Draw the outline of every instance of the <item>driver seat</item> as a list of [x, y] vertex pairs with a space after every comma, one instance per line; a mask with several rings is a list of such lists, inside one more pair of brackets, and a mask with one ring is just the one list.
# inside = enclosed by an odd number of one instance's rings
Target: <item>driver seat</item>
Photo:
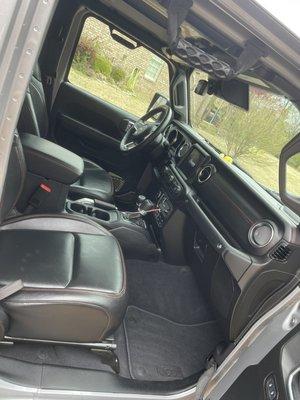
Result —
[[[42, 137], [46, 137], [49, 129], [49, 122], [46, 104], [45, 94], [40, 70], [38, 65], [36, 65], [33, 72], [32, 77], [27, 90], [20, 116], [18, 124], [18, 131], [21, 133], [30, 133]], [[83, 159], [84, 163], [84, 171], [80, 179], [71, 186], [69, 192], [79, 198], [82, 197], [88, 197], [110, 203], [113, 203], [114, 191], [114, 186], [110, 174], [97, 164], [87, 159]]]

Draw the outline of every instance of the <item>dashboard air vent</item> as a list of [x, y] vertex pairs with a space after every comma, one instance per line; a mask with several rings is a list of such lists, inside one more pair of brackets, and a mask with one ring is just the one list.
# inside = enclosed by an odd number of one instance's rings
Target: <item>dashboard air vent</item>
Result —
[[173, 128], [172, 127], [169, 131], [168, 129], [167, 138], [168, 140], [170, 145], [173, 146], [175, 146], [177, 143], [179, 138], [179, 133], [177, 129]]
[[184, 142], [179, 148], [177, 153], [177, 157], [179, 158], [183, 158], [187, 153], [190, 148], [190, 143], [188, 142]]
[[282, 243], [270, 254], [271, 258], [275, 259], [277, 261], [282, 262], [286, 262], [292, 251], [288, 246], [287, 244], [283, 243]]

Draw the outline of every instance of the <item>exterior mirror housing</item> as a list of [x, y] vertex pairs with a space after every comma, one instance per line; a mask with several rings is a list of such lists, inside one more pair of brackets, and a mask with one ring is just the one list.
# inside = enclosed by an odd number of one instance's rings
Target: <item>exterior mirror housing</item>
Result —
[[147, 110], [148, 113], [151, 110], [163, 105], [169, 105], [170, 107], [170, 102], [168, 98], [158, 92], [156, 92], [153, 97], [151, 101]]
[[279, 192], [282, 202], [290, 208], [296, 213], [300, 216], [300, 192], [295, 188], [289, 184], [289, 168], [295, 168], [299, 169], [300, 163], [300, 133], [298, 133], [292, 140], [285, 145], [280, 154], [279, 163]]

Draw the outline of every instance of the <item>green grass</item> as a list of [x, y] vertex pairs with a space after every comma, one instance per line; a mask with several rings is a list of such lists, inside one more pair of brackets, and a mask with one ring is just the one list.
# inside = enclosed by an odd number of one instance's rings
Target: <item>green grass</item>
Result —
[[[137, 116], [141, 116], [145, 113], [152, 98], [151, 94], [143, 93], [140, 92], [136, 94], [130, 93], [108, 82], [93, 78], [88, 76], [84, 73], [72, 68], [69, 75], [69, 79], [71, 83], [82, 88], [96, 96], [117, 106]], [[265, 152], [260, 152], [260, 154], [246, 156], [234, 161], [250, 174], [254, 179], [263, 185], [278, 192], [278, 169], [279, 163], [277, 158]], [[288, 166], [288, 186], [291, 193], [300, 195], [300, 172], [294, 168]], [[203, 123], [201, 128], [198, 132], [217, 148], [222, 150], [226, 148], [224, 140], [220, 137], [213, 134], [207, 130], [203, 130]]]

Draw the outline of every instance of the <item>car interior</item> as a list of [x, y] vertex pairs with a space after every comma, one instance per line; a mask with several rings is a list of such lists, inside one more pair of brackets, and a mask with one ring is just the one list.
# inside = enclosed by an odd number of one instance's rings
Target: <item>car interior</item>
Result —
[[[198, 53], [191, 56], [189, 43], [182, 37], [173, 48], [173, 55], [168, 48], [168, 1], [60, 0], [57, 5], [27, 90], [14, 137], [1, 207], [0, 243], [1, 285], [7, 290], [1, 298], [0, 319], [1, 334], [0, 359], [8, 374], [13, 372], [33, 386], [42, 372], [48, 387], [143, 393], [163, 393], [193, 386], [211, 362], [220, 365], [251, 326], [299, 284], [299, 216], [281, 202], [279, 196], [271, 193], [225, 158], [190, 123], [190, 78], [195, 70], [204, 71], [211, 79], [199, 79], [196, 96], [209, 92], [245, 109], [249, 108], [247, 96], [251, 79], [283, 95], [296, 106], [298, 92], [272, 70], [258, 61], [265, 53], [248, 45], [251, 57], [242, 57], [244, 51], [194, 13], [186, 11], [182, 31], [197, 36]], [[119, 106], [123, 96], [117, 94], [115, 103], [73, 83], [75, 77], [90, 73], [86, 67], [77, 72], [73, 69], [85, 24], [92, 19], [106, 26], [111, 40], [131, 54], [141, 47], [154, 59], [147, 73], [155, 75], [156, 66], [164, 64], [167, 78], [167, 93], [163, 94], [158, 90], [142, 111]], [[237, 61], [235, 70], [228, 68], [228, 59]], [[112, 92], [113, 84], [107, 79], [103, 84]], [[161, 83], [150, 78], [149, 88]], [[136, 68], [127, 83], [135, 82]], [[242, 74], [244, 79], [231, 82]]]

